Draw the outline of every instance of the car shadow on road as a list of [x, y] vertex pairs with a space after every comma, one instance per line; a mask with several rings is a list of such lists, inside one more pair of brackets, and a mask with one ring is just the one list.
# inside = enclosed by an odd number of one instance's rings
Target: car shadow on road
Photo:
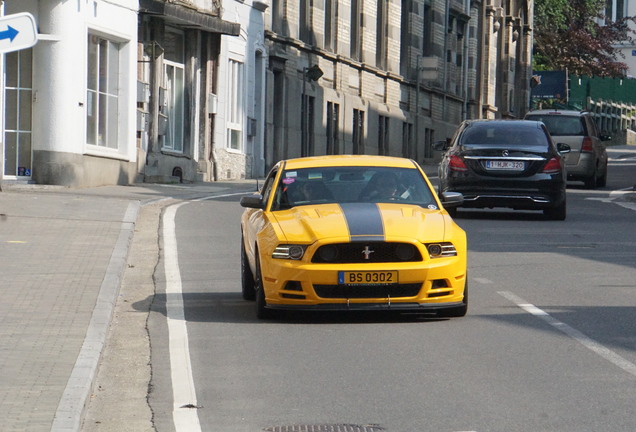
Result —
[[[375, 324], [430, 322], [448, 321], [448, 319], [438, 317], [434, 314], [398, 312], [392, 311], [277, 311], [274, 318], [266, 320], [261, 320], [256, 317], [256, 306], [254, 302], [243, 300], [241, 293], [237, 292], [212, 292], [208, 293], [182, 293], [185, 312], [187, 322], [247, 323], [280, 324]], [[152, 300], [151, 313], [160, 313], [166, 316], [166, 294], [161, 293], [155, 295]], [[134, 303], [133, 307], [137, 310], [147, 310], [147, 300]]]

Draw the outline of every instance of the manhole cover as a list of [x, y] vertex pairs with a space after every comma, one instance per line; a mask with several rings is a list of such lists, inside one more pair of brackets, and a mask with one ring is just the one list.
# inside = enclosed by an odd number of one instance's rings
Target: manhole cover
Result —
[[302, 425], [280, 426], [275, 426], [262, 429], [267, 432], [373, 432], [384, 431], [385, 429], [377, 425], [366, 425], [344, 424], [325, 424], [321, 425]]

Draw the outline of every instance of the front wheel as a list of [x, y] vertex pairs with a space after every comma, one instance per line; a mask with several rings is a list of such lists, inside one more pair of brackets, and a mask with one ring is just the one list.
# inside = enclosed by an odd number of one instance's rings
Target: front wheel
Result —
[[255, 286], [256, 308], [256, 314], [257, 318], [262, 320], [269, 319], [273, 318], [274, 312], [267, 308], [264, 290], [262, 282], [262, 277], [260, 265], [260, 261], [257, 254], [256, 261], [256, 269]]
[[241, 275], [242, 295], [243, 299], [251, 301], [255, 300], [256, 296], [254, 277], [252, 272], [250, 268], [245, 248], [244, 240], [242, 237], [241, 242]]

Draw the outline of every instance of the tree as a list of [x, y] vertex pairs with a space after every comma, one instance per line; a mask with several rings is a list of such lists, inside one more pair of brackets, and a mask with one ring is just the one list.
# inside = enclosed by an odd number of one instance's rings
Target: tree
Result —
[[611, 21], [604, 16], [606, 0], [535, 0], [534, 19], [534, 50], [533, 61], [535, 70], [566, 70], [570, 73], [580, 75], [610, 77], [624, 77], [628, 66], [619, 60], [625, 57], [620, 50], [620, 45], [624, 43], [633, 43], [636, 32], [628, 25], [636, 22], [636, 17], [626, 17], [616, 21]]

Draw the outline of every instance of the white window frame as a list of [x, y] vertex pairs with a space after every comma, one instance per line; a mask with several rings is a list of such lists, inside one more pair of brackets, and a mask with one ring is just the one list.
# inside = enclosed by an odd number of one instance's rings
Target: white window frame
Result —
[[[86, 144], [91, 147], [113, 151], [120, 151], [120, 108], [121, 100], [120, 96], [121, 82], [122, 42], [88, 31], [87, 36], [87, 62], [86, 95], [87, 99], [86, 108]], [[101, 67], [102, 42], [106, 42], [107, 51], [106, 56], [107, 63], [105, 85], [102, 85], [102, 80], [98, 77], [102, 74]], [[88, 53], [90, 49], [90, 44], [96, 41], [97, 51], [96, 56], [97, 64], [91, 69], [91, 57]], [[91, 88], [91, 79], [95, 79], [95, 88]], [[94, 69], [96, 76], [91, 76], [90, 71]], [[111, 57], [111, 49], [115, 51]]]
[[244, 112], [245, 64], [239, 60], [229, 59], [227, 65], [228, 65], [227, 74], [227, 90], [228, 88], [227, 99], [226, 126], [227, 130], [226, 149], [235, 152], [244, 152]]
[[[185, 65], [164, 59], [163, 64], [164, 85], [165, 93], [164, 95], [165, 101], [163, 101], [165, 110], [164, 114], [167, 115], [167, 127], [166, 132], [161, 139], [162, 150], [178, 153], [183, 153], [184, 147], [185, 103]], [[175, 77], [179, 71], [181, 75], [181, 84], [178, 88], [172, 87], [171, 83], [179, 83]], [[169, 70], [172, 70], [173, 74], [169, 77]]]
[[[17, 62], [16, 69], [17, 76], [15, 78], [16, 86], [8, 86], [5, 81], [4, 91], [5, 93], [2, 98], [3, 110], [3, 116], [2, 121], [4, 138], [0, 144], [5, 146], [5, 153], [8, 142], [7, 137], [7, 133], [11, 133], [15, 134], [16, 155], [15, 162], [15, 174], [5, 175], [6, 165], [6, 153], [1, 165], [2, 169], [0, 177], [14, 179], [21, 178], [30, 179], [33, 161], [32, 136], [32, 126], [33, 122], [32, 111], [33, 82], [31, 77], [30, 88], [23, 85], [21, 72], [22, 68], [22, 62], [30, 62], [29, 71], [33, 69], [33, 49], [27, 49], [10, 54], [16, 57]], [[29, 166], [20, 167], [21, 148], [23, 143], [22, 137], [28, 137], [29, 157]], [[15, 108], [15, 129], [8, 128], [6, 122], [7, 108]], [[30, 120], [28, 124], [28, 129], [24, 128], [26, 125], [22, 118], [22, 103], [28, 103], [28, 109], [30, 113]], [[7, 107], [7, 91], [16, 91], [15, 107]], [[2, 70], [6, 72], [6, 61]], [[24, 168], [24, 172], [20, 173], [20, 168]], [[28, 60], [25, 58], [28, 53]]]

